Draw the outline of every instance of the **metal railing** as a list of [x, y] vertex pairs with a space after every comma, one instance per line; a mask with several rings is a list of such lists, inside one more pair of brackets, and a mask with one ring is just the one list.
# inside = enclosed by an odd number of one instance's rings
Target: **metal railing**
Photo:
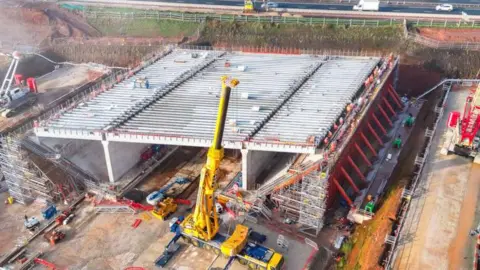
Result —
[[332, 25], [370, 27], [388, 26], [401, 25], [406, 19], [412, 25], [420, 27], [434, 27], [457, 28], [476, 28], [480, 27], [480, 21], [471, 20], [470, 21], [445, 19], [422, 19], [410, 20], [406, 18], [365, 19], [336, 18], [328, 17], [297, 17], [275, 16], [241, 15], [202, 13], [192, 13], [149, 10], [119, 11], [114, 11], [94, 9], [84, 9], [83, 14], [86, 18], [93, 19], [119, 19], [126, 20], [143, 19], [166, 20], [170, 20], [186, 22], [204, 22], [209, 19], [213, 20], [231, 22], [273, 23], [284, 24], [326, 25]]
[[411, 39], [415, 42], [423, 45], [429, 47], [439, 49], [450, 49], [473, 50], [480, 50], [480, 43], [476, 42], [464, 42], [460, 43], [456, 42], [451, 42], [441, 41], [429, 38], [418, 34], [410, 33], [409, 33], [407, 37]]

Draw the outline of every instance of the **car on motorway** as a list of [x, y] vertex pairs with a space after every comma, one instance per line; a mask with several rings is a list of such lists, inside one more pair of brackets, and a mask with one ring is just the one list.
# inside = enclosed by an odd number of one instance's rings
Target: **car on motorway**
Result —
[[274, 2], [266, 2], [268, 3], [263, 3], [261, 7], [265, 9], [278, 8], [278, 4]]
[[450, 4], [440, 4], [442, 5], [437, 5], [435, 9], [438, 11], [453, 11], [453, 6]]

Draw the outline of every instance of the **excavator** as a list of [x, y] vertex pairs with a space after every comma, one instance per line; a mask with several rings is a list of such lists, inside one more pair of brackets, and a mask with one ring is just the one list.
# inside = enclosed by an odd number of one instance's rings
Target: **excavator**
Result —
[[212, 144], [207, 153], [207, 161], [201, 172], [195, 210], [189, 215], [184, 218], [180, 217], [172, 222], [171, 231], [176, 233], [174, 238], [169, 243], [166, 247], [164, 254], [159, 257], [155, 263], [159, 266], [165, 266], [168, 261], [178, 249], [175, 243], [181, 237], [186, 243], [190, 243], [195, 246], [214, 251], [218, 255], [222, 254], [229, 259], [229, 264], [236, 259], [243, 265], [248, 265], [249, 269], [274, 270], [280, 270], [283, 264], [284, 260], [282, 255], [267, 247], [262, 246], [255, 242], [248, 241], [250, 229], [244, 225], [238, 224], [235, 229], [232, 235], [226, 235], [219, 232], [220, 228], [214, 193], [217, 188], [217, 172], [221, 161], [224, 155], [224, 149], [222, 145], [222, 141], [231, 89], [239, 84], [239, 80], [230, 78], [226, 76], [221, 76], [222, 88], [213, 140]]

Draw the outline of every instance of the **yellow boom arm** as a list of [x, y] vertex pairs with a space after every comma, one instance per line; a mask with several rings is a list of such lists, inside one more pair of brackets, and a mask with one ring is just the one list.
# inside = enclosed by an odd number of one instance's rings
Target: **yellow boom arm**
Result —
[[216, 188], [216, 174], [224, 154], [224, 150], [222, 146], [222, 142], [231, 88], [239, 84], [239, 81], [235, 79], [230, 79], [226, 76], [222, 76], [222, 88], [215, 128], [213, 142], [208, 151], [207, 157], [207, 161], [201, 172], [200, 180], [195, 209], [194, 213], [186, 217], [182, 224], [183, 232], [194, 237], [196, 237], [209, 242], [217, 233], [219, 229], [218, 218], [215, 206], [214, 192]]

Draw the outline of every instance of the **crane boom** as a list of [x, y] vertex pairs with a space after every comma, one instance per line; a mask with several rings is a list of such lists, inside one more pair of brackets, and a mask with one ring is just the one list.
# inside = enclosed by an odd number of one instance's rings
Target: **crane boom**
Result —
[[201, 172], [198, 193], [194, 213], [186, 217], [182, 224], [183, 231], [188, 235], [204, 240], [209, 241], [217, 234], [219, 229], [218, 218], [215, 206], [215, 202], [214, 193], [217, 185], [216, 174], [224, 154], [224, 149], [222, 145], [223, 136], [231, 88], [239, 84], [239, 80], [231, 79], [226, 76], [222, 76], [222, 88], [218, 110], [213, 140], [212, 144], [208, 151], [207, 157], [207, 161]]

